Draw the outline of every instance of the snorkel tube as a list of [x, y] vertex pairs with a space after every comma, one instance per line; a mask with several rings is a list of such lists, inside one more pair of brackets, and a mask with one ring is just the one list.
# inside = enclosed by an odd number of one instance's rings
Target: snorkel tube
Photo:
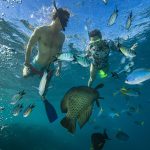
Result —
[[65, 27], [63, 26], [62, 21], [60, 15], [58, 11], [58, 9], [56, 5], [56, 1], [54, 0], [53, 3], [55, 9], [57, 13], [58, 18], [59, 18], [63, 31], [65, 31]]

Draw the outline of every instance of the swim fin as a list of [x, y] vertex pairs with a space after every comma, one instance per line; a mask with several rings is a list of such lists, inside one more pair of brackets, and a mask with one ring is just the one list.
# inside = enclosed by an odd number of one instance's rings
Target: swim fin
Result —
[[52, 105], [51, 102], [50, 104], [46, 98], [43, 98], [43, 102], [45, 107], [45, 109], [49, 122], [52, 123], [53, 122], [58, 118], [57, 113], [55, 109]]

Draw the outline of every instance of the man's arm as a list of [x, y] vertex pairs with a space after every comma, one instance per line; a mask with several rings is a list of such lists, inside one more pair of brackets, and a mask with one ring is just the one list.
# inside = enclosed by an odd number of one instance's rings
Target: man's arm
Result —
[[40, 28], [36, 28], [32, 34], [27, 45], [27, 47], [25, 57], [25, 65], [29, 65], [30, 63], [30, 59], [32, 48], [35, 44], [40, 38]]
[[111, 41], [107, 42], [108, 45], [110, 50], [114, 51], [118, 51], [118, 49], [117, 45], [114, 41], [110, 40]]
[[[65, 40], [65, 36], [66, 35], [62, 34], [62, 40], [61, 40], [59, 48], [59, 51], [61, 54], [62, 50], [63, 44]], [[56, 76], [58, 76], [59, 75], [61, 71], [62, 63], [61, 61], [58, 61], [58, 66], [56, 72]]]

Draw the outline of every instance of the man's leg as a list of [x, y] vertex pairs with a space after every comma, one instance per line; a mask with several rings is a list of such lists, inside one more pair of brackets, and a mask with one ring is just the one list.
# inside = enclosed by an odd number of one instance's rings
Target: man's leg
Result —
[[95, 80], [97, 71], [97, 68], [93, 66], [95, 65], [91, 64], [90, 69], [90, 77], [88, 82], [88, 86], [91, 87], [94, 80]]
[[44, 94], [42, 95], [45, 97], [48, 91], [48, 88], [50, 84], [51, 78], [53, 77], [55, 70], [53, 69], [51, 70], [49, 70], [47, 77], [46, 85]]

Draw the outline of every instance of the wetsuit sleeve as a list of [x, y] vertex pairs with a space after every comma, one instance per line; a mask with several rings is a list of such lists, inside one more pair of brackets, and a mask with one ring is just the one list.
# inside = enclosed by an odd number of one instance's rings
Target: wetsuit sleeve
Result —
[[32, 47], [35, 45], [36, 41], [37, 43], [40, 38], [40, 28], [36, 28], [32, 34], [27, 45], [27, 47], [25, 57], [25, 63], [28, 64], [30, 63], [30, 57], [32, 49]]
[[106, 50], [110, 49], [109, 45], [105, 40], [103, 44], [103, 49]]
[[109, 40], [111, 41], [107, 42], [109, 49], [113, 51], [118, 51], [118, 49], [115, 43], [116, 42]]

